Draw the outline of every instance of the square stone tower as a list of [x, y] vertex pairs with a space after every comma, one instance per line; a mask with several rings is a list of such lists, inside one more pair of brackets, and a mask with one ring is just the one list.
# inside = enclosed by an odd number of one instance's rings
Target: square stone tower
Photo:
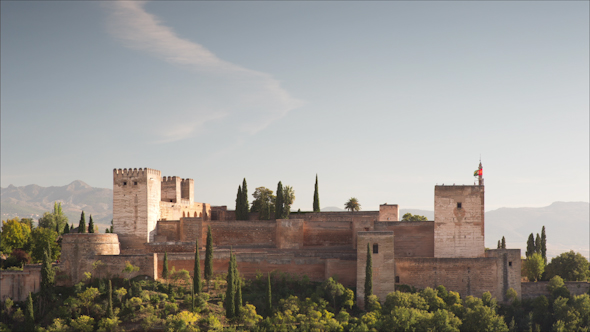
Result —
[[366, 231], [357, 233], [357, 305], [363, 309], [365, 305], [364, 301], [365, 291], [366, 270], [367, 256], [367, 244], [372, 254], [373, 295], [377, 295], [381, 302], [385, 301], [387, 294], [395, 291], [395, 271], [394, 248], [394, 232], [390, 231]]
[[485, 257], [484, 232], [484, 185], [462, 185], [458, 186], [452, 185], [435, 185], [434, 228], [434, 257], [439, 258], [466, 258]]
[[121, 249], [143, 249], [143, 243], [153, 241], [156, 230], [156, 224], [160, 214], [161, 185], [162, 180], [160, 171], [148, 168], [130, 169], [114, 169], [113, 174], [113, 229], [114, 233], [118, 234], [121, 245]]

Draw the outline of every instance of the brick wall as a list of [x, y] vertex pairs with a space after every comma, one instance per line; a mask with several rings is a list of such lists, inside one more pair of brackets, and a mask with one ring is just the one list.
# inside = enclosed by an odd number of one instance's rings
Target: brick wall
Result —
[[276, 223], [273, 219], [268, 221], [213, 221], [203, 222], [202, 243], [206, 242], [207, 227], [211, 226], [212, 237], [214, 246], [238, 246], [261, 247], [276, 247]]
[[404, 222], [386, 222], [375, 222], [375, 231], [393, 231], [395, 240], [394, 243], [395, 257], [434, 257], [434, 222], [432, 221]]
[[[551, 295], [547, 288], [550, 281], [540, 281], [538, 282], [522, 282], [521, 286], [522, 292], [522, 299], [532, 299], [542, 295], [548, 297]], [[587, 293], [590, 291], [590, 283], [583, 281], [579, 282], [573, 281], [568, 281], [564, 283], [572, 295], [579, 295]]]
[[304, 247], [331, 246], [352, 246], [352, 220], [346, 221], [306, 221], [303, 228], [304, 238]]
[[22, 271], [4, 270], [0, 271], [0, 299], [3, 303], [8, 297], [15, 301], [25, 301], [29, 293], [34, 293], [40, 291], [41, 271], [41, 265], [25, 265]]
[[[377, 296], [383, 302], [388, 293], [395, 291], [395, 281], [393, 277], [395, 273], [394, 246], [394, 236], [393, 232], [384, 231], [380, 232], [376, 231], [370, 231], [358, 233], [356, 284], [357, 288], [357, 305], [364, 309], [364, 304], [367, 255], [367, 244], [369, 245], [369, 249], [372, 253], [372, 274], [373, 294]], [[375, 253], [374, 245], [377, 245], [377, 253]]]
[[299, 219], [280, 219], [276, 221], [276, 247], [279, 249], [302, 249], [304, 245], [304, 221]]

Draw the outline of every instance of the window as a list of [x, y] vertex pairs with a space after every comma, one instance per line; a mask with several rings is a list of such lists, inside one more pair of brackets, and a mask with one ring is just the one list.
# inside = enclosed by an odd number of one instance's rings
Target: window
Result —
[[510, 268], [512, 266], [512, 262], [510, 260], [509, 264]]
[[457, 208], [460, 208], [458, 209], [462, 208], [462, 203], [460, 202], [457, 203]]
[[127, 182], [123, 182], [123, 185], [127, 185]]
[[137, 185], [138, 183], [139, 182], [134, 182], [134, 185]]
[[395, 283], [400, 283], [400, 279], [399, 276], [395, 276]]
[[378, 244], [373, 244], [373, 254], [378, 254], [378, 251], [379, 247], [378, 249]]

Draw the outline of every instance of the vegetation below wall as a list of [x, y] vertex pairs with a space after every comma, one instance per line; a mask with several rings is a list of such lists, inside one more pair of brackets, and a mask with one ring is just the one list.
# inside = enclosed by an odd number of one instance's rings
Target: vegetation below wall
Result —
[[[72, 287], [52, 287], [47, 295], [33, 294], [31, 304], [15, 303], [8, 299], [2, 304], [1, 331], [29, 331], [33, 318], [35, 331], [257, 331], [551, 331], [588, 331], [590, 316], [590, 295], [571, 296], [558, 276], [549, 283], [550, 297], [541, 296], [533, 300], [519, 301], [512, 289], [508, 291], [509, 303], [501, 305], [486, 292], [479, 298], [469, 296], [462, 300], [457, 292], [449, 292], [442, 286], [418, 291], [402, 284], [381, 303], [373, 296], [369, 299], [366, 311], [360, 310], [354, 303], [354, 291], [346, 288], [331, 278], [320, 283], [282, 273], [273, 273], [270, 277], [260, 274], [253, 280], [242, 280], [243, 305], [239, 315], [232, 319], [226, 318], [223, 304], [226, 292], [226, 275], [217, 275], [208, 285], [204, 282], [202, 295], [192, 295], [192, 280], [186, 270], [171, 271], [169, 279], [162, 282], [149, 280], [144, 276], [132, 280], [112, 279], [112, 315], [109, 319], [109, 280], [92, 278], [89, 272], [87, 280]], [[270, 309], [267, 304], [269, 278], [272, 292]]]

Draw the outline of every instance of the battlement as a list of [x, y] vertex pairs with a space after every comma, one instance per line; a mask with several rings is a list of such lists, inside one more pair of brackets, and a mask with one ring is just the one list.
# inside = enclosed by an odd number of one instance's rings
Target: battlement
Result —
[[137, 177], [141, 177], [146, 176], [151, 174], [160, 177], [161, 175], [161, 171], [153, 169], [147, 168], [132, 168], [116, 169], [117, 168], [113, 169], [113, 173], [114, 179], [120, 178]]

